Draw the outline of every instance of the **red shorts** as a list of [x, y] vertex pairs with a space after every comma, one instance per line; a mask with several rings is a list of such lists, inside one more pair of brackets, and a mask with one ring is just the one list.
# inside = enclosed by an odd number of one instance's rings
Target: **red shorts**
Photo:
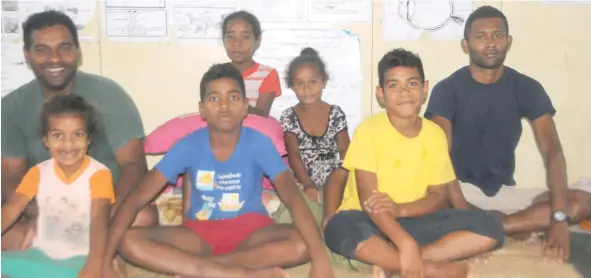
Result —
[[243, 242], [255, 232], [263, 228], [274, 224], [273, 220], [268, 216], [256, 213], [248, 213], [231, 219], [217, 220], [208, 220], [204, 221], [198, 220], [188, 220], [183, 223], [184, 226], [195, 232], [198, 236], [209, 244], [214, 254], [223, 254], [231, 252], [235, 250], [239, 244]]

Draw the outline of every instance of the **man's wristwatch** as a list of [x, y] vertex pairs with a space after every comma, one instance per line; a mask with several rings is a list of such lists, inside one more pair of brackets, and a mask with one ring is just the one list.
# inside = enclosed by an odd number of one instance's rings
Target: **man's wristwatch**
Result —
[[554, 211], [551, 215], [551, 221], [558, 222], [563, 222], [570, 223], [570, 219], [569, 215], [566, 212], [558, 210], [556, 211]]

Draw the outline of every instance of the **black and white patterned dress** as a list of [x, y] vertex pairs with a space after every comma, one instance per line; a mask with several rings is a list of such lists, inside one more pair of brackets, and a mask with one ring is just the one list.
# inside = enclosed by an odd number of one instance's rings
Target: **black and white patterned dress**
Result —
[[323, 136], [313, 136], [305, 132], [293, 107], [286, 109], [282, 114], [280, 119], [284, 132], [289, 132], [295, 135], [299, 142], [300, 155], [309, 175], [311, 179], [318, 188], [324, 186], [327, 178], [335, 168], [341, 167], [342, 159], [340, 156], [336, 138], [337, 134], [347, 128], [347, 122], [345, 114], [339, 106], [331, 105], [329, 115], [328, 127]]

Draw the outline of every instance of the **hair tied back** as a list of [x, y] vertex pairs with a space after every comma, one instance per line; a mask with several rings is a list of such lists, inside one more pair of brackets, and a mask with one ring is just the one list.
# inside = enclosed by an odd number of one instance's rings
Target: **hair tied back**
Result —
[[317, 51], [313, 48], [309, 47], [306, 47], [301, 51], [300, 56], [310, 56], [317, 57], [319, 56]]

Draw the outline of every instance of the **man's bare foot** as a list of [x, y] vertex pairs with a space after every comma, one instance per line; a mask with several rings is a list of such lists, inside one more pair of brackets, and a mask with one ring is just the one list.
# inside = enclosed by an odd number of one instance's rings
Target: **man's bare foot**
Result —
[[439, 278], [478, 278], [477, 269], [471, 264], [463, 262], [456, 262], [452, 263], [446, 262], [444, 263], [429, 263], [425, 265], [425, 269], [426, 277]]
[[519, 243], [528, 243], [536, 241], [536, 236], [534, 233], [530, 232], [521, 232], [523, 233], [518, 233], [508, 234], [507, 236], [515, 240]]
[[375, 264], [372, 268], [372, 278], [388, 278], [392, 277], [395, 273], [392, 271], [390, 271], [376, 265]]

